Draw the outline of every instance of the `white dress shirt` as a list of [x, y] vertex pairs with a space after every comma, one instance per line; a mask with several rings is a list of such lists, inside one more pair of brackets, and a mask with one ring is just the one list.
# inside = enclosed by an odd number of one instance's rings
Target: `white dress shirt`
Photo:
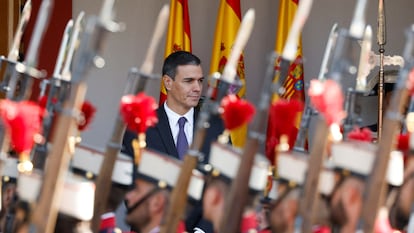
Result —
[[178, 121], [180, 117], [184, 117], [188, 120], [184, 126], [184, 130], [190, 147], [191, 143], [192, 145], [193, 138], [194, 118], [194, 108], [191, 108], [188, 112], [183, 115], [179, 115], [169, 108], [166, 102], [164, 102], [164, 108], [166, 112], [168, 118], [171, 131], [173, 136], [174, 142], [176, 144], [177, 144], [177, 140], [179, 129]]

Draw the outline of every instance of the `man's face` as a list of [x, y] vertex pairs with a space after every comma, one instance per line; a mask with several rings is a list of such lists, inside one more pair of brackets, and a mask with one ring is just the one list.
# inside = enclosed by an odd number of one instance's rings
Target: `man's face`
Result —
[[[148, 199], [133, 210], [126, 216], [125, 220], [129, 225], [135, 229], [140, 229], [148, 223], [151, 219], [149, 208], [149, 204]], [[131, 208], [133, 206], [143, 198], [146, 194], [150, 192], [154, 189], [154, 185], [150, 183], [140, 180], [135, 180], [135, 188], [126, 194], [125, 197], [127, 208]]]
[[[198, 103], [201, 96], [202, 90], [203, 81], [204, 79], [202, 69], [200, 65], [183, 65], [177, 67], [175, 79], [174, 80], [170, 77], [164, 75], [164, 83], [168, 91], [167, 103], [169, 107], [178, 112], [183, 114], [193, 107], [197, 106]], [[185, 111], [183, 113], [180, 111]]]
[[285, 185], [278, 185], [278, 192], [281, 196], [282, 193], [289, 192], [285, 198], [279, 200], [275, 205], [271, 205], [268, 215], [269, 224], [273, 232], [286, 232], [293, 223], [298, 210], [298, 205], [297, 192], [294, 190], [287, 191], [288, 187]]

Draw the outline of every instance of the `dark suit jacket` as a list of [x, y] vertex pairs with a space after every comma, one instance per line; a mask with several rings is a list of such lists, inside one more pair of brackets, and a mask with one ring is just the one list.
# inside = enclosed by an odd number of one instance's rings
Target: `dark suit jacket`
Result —
[[[158, 123], [153, 127], [148, 128], [146, 132], [146, 138], [147, 148], [152, 149], [179, 159], [178, 154], [173, 138], [170, 128], [169, 123], [166, 112], [165, 113], [164, 105], [160, 105], [157, 111], [158, 119]], [[206, 131], [205, 140], [201, 150], [204, 156], [200, 162], [207, 163], [209, 158], [210, 146], [213, 141], [217, 140], [217, 138], [224, 130], [224, 125], [222, 119], [218, 116], [214, 116], [216, 115], [210, 117], [209, 123], [210, 127]], [[133, 150], [131, 144], [132, 140], [136, 138], [136, 134], [128, 130], [126, 130], [123, 140], [123, 152], [132, 156], [133, 154]], [[195, 126], [197, 124], [196, 120], [199, 112], [196, 108], [195, 110], [194, 119]]]

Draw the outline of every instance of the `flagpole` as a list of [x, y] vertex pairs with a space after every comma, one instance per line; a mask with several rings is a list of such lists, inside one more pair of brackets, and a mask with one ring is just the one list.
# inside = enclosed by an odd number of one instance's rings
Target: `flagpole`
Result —
[[384, 4], [384, 0], [379, 0], [378, 13], [378, 22], [377, 39], [377, 43], [379, 46], [379, 54], [380, 62], [378, 88], [378, 125], [377, 136], [379, 142], [381, 139], [383, 127], [384, 98], [384, 58], [386, 39], [385, 17]]

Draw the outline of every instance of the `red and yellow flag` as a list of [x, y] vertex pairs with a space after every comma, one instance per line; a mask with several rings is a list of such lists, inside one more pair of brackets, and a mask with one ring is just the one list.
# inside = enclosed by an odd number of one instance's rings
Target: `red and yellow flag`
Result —
[[[302, 41], [299, 37], [298, 48], [296, 58], [294, 62], [290, 66], [287, 79], [284, 86], [286, 90], [282, 98], [287, 99], [295, 99], [303, 101], [305, 100], [305, 95], [304, 90], [302, 54]], [[297, 9], [299, 0], [280, 0], [278, 21], [275, 47], [275, 51], [280, 54], [282, 53], [287, 38]]]
[[[188, 0], [170, 0], [170, 10], [168, 30], [166, 40], [165, 53], [165, 57], [176, 51], [180, 51], [181, 50], [190, 52], [192, 51], [191, 40], [190, 20], [188, 8]], [[166, 90], [161, 80], [161, 86], [160, 93], [159, 104], [162, 104], [166, 99]]]
[[[304, 83], [303, 67], [302, 58], [302, 42], [300, 37], [298, 42], [298, 46], [296, 58], [291, 64], [289, 68], [288, 75], [284, 84], [285, 92], [282, 96], [275, 95], [272, 100], [275, 101], [280, 97], [288, 100], [293, 99], [305, 102]], [[276, 39], [275, 50], [278, 54], [282, 54], [290, 29], [298, 7], [299, 0], [280, 0]], [[275, 133], [268, 130], [267, 134], [266, 153], [269, 158], [273, 158], [274, 148], [269, 148], [270, 142], [269, 144], [269, 140], [273, 140], [280, 135], [274, 135]], [[299, 126], [301, 115], [302, 114], [298, 114], [297, 126]], [[268, 127], [272, 125], [272, 119], [269, 118]], [[274, 69], [279, 69], [279, 65], [278, 63]], [[292, 144], [291, 142], [293, 138], [288, 141]], [[278, 82], [275, 79], [274, 82]], [[275, 140], [279, 140], [278, 138]]]
[[[241, 11], [240, 0], [221, 0], [218, 14], [216, 24], [215, 36], [212, 53], [210, 69], [210, 73], [217, 72], [223, 73], [222, 72], [229, 56], [233, 45], [236, 38], [241, 21]], [[233, 146], [238, 147], [243, 147], [245, 143], [247, 129], [247, 125], [244, 125], [231, 132], [231, 138]], [[243, 55], [241, 55], [237, 69], [237, 74], [243, 84], [243, 85], [237, 94], [242, 99], [245, 95], [245, 81], [244, 64]]]

